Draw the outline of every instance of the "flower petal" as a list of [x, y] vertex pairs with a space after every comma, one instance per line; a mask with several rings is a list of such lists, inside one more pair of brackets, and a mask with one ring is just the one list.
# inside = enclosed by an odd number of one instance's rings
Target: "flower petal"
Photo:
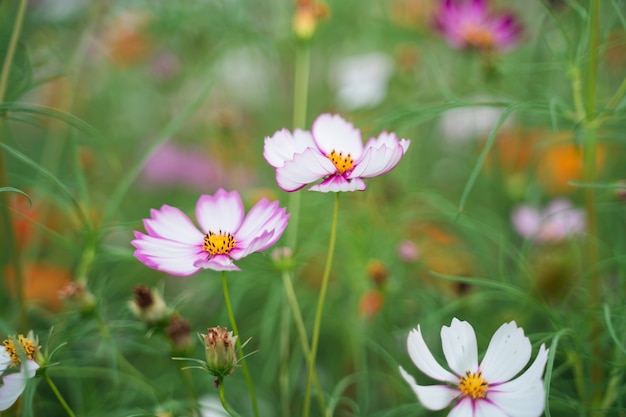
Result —
[[195, 262], [202, 258], [206, 258], [207, 253], [202, 250], [201, 244], [193, 245], [160, 238], [147, 235], [139, 232], [135, 232], [136, 239], [130, 242], [136, 249], [134, 256], [149, 267], [158, 270], [174, 275], [183, 276], [188, 276], [194, 274], [199, 268], [194, 266]]
[[257, 203], [247, 214], [240, 228], [236, 231], [235, 236], [236, 248], [246, 248], [252, 240], [260, 236], [265, 232], [272, 231], [272, 238], [266, 242], [266, 246], [262, 250], [274, 244], [281, 236], [287, 225], [290, 215], [286, 213], [286, 209], [279, 207], [278, 201], [270, 202], [264, 198]]
[[448, 406], [460, 393], [457, 388], [443, 385], [421, 386], [417, 385], [413, 377], [409, 375], [400, 365], [399, 369], [401, 374], [408, 384], [409, 384], [424, 407], [430, 410], [440, 410]]
[[359, 178], [347, 179], [340, 175], [332, 175], [326, 179], [321, 183], [310, 187], [309, 191], [330, 192], [345, 192], [362, 191], [366, 189], [366, 185], [363, 180]]
[[530, 359], [532, 348], [529, 340], [524, 334], [523, 328], [517, 327], [515, 320], [502, 325], [494, 334], [491, 340], [486, 353], [481, 363], [480, 368], [483, 373], [483, 377], [491, 384], [499, 383], [508, 381], [523, 369]]
[[197, 268], [209, 269], [217, 271], [240, 271], [240, 268], [234, 264], [231, 258], [226, 255], [223, 254], [219, 255], [215, 255], [209, 258], [201, 259], [195, 262], [194, 266]]
[[303, 153], [294, 155], [293, 160], [285, 162], [284, 166], [277, 168], [276, 173], [276, 180], [280, 188], [286, 191], [295, 191], [309, 184], [317, 181], [336, 172], [336, 168], [332, 162], [318, 151], [308, 148]]
[[542, 344], [536, 358], [530, 367], [522, 374], [516, 378], [505, 383], [490, 387], [490, 392], [493, 390], [499, 392], [513, 392], [522, 390], [527, 386], [531, 385], [537, 381], [541, 381], [542, 376], [548, 359], [549, 350]]
[[421, 333], [420, 325], [418, 325], [417, 329], [413, 329], [409, 334], [407, 341], [407, 347], [409, 355], [416, 366], [424, 373], [433, 379], [451, 383], [455, 385], [459, 383], [459, 378], [443, 368], [436, 360], [426, 345]]
[[463, 376], [467, 371], [474, 372], [478, 369], [478, 362], [477, 343], [474, 330], [468, 322], [459, 320], [454, 317], [450, 327], [443, 326], [441, 332], [442, 348], [448, 364], [451, 369], [459, 376]]
[[149, 235], [179, 242], [190, 243], [195, 243], [202, 240], [203, 235], [190, 220], [188, 216], [183, 213], [180, 209], [166, 205], [163, 205], [160, 210], [152, 209], [150, 219], [144, 219], [144, 226]]
[[338, 152], [342, 152], [344, 156], [348, 154], [355, 160], [360, 159], [363, 152], [363, 146], [360, 131], [353, 126], [353, 124], [348, 122], [338, 115], [322, 114], [313, 122], [312, 131], [313, 138], [317, 146], [321, 151], [323, 155], [328, 155], [334, 150]]
[[275, 168], [282, 167], [287, 160], [292, 160], [295, 154], [302, 153], [305, 149], [310, 148], [317, 149], [310, 132], [296, 129], [293, 134], [286, 129], [279, 130], [271, 137], [266, 137], [264, 144], [264, 156], [267, 162]]
[[266, 249], [278, 240], [275, 236], [275, 231], [271, 230], [266, 230], [260, 235], [254, 237], [247, 241], [245, 246], [240, 245], [240, 246], [234, 248], [229, 254], [232, 259], [238, 260], [254, 252], [261, 251]]
[[510, 417], [538, 417], [542, 415], [545, 405], [545, 390], [543, 382], [541, 379], [527, 385], [523, 389], [507, 392], [488, 392], [488, 399], [499, 408], [503, 411], [503, 415]]
[[511, 417], [501, 409], [495, 404], [488, 400], [477, 400], [474, 404], [474, 417]]
[[40, 367], [37, 363], [29, 359], [22, 367], [20, 372], [7, 375], [2, 377], [3, 384], [0, 388], [0, 411], [3, 411], [11, 407], [22, 393], [24, 389], [28, 379], [34, 377], [36, 370]]
[[456, 403], [449, 413], [447, 417], [474, 417], [474, 408], [472, 400], [468, 397], [462, 397], [460, 401]]
[[365, 147], [365, 151], [362, 159], [357, 162], [356, 166], [349, 176], [351, 178], [357, 177], [366, 178], [374, 177], [388, 172], [396, 166], [410, 145], [410, 141], [405, 139], [398, 141], [396, 135], [392, 133], [382, 132], [378, 138], [369, 140]]
[[228, 192], [220, 188], [214, 196], [208, 195], [202, 195], [197, 202], [196, 211], [196, 217], [204, 233], [211, 231], [214, 233], [224, 232], [233, 233], [239, 228], [244, 218], [244, 208], [242, 200], [237, 191]]

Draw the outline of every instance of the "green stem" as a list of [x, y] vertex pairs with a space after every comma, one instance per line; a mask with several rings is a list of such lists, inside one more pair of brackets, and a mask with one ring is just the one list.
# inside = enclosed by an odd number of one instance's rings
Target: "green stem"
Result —
[[230, 415], [234, 417], [240, 417], [238, 413], [237, 413], [230, 407], [226, 401], [225, 396], [225, 391], [224, 386], [223, 379], [224, 378], [220, 377], [218, 378], [219, 394], [221, 403], [225, 411]]
[[[311, 386], [313, 379], [317, 351], [319, 340], [321, 321], [324, 304], [333, 258], [335, 247], [339, 207], [339, 193], [336, 192], [330, 238], [327, 258], [322, 280], [315, 319], [313, 333], [311, 349], [309, 360], [303, 412], [303, 417], [309, 417], [310, 407]], [[317, 396], [322, 396], [323, 392], [319, 391]]]
[[75, 417], [75, 415], [65, 400], [52, 380], [46, 372], [43, 373], [44, 379], [45, 379], [55, 395], [59, 402], [70, 417]]
[[[290, 273], [288, 271], [284, 271], [282, 275], [283, 283], [295, 322], [298, 332], [302, 349], [308, 362], [311, 360], [311, 351], [303, 319], [299, 307], [293, 286]], [[317, 392], [321, 393], [322, 392], [320, 383], [315, 369], [313, 367], [313, 383]], [[326, 403], [323, 395], [318, 395], [318, 401], [321, 413], [325, 413], [326, 409]]]
[[222, 283], [225, 302], [230, 322], [234, 335], [237, 337], [236, 344], [237, 349], [242, 358], [238, 362], [242, 367], [247, 383], [252, 403], [253, 410], [255, 417], [259, 417], [259, 413], [257, 401], [254, 388], [254, 385], [249, 372], [241, 344], [241, 340], [233, 312], [228, 289], [226, 276], [226, 272], [222, 270]]
[[[583, 148], [584, 152], [584, 178], [587, 183], [595, 183], [596, 172], [597, 128], [594, 122], [596, 107], [596, 84], [598, 60], [599, 4], [599, 0], [591, 0], [590, 5], [590, 20], [588, 38], [588, 53], [589, 59], [587, 71], [586, 100], [585, 140]], [[588, 186], [585, 190], [585, 204], [587, 220], [587, 230], [589, 237], [588, 263], [587, 267], [594, 271], [590, 274], [589, 290], [591, 301], [592, 311], [598, 311], [601, 295], [601, 289], [600, 274], [594, 266], [599, 262], [599, 250], [597, 240], [597, 229], [595, 188]], [[593, 346], [593, 355], [595, 359], [592, 365], [592, 386], [597, 387], [603, 381], [602, 362], [603, 355], [600, 338], [601, 328], [597, 315], [593, 314], [591, 322], [591, 335]], [[592, 397], [597, 401], [601, 398], [599, 392]]]
[[[28, 328], [25, 300], [23, 288], [24, 276], [22, 267], [20, 251], [15, 236], [12, 217], [9, 207], [9, 200], [8, 193], [0, 193], [0, 215], [3, 219], [3, 227], [5, 230], [6, 241], [8, 248], [7, 255], [9, 260], [13, 265], [13, 271], [18, 302], [20, 321], [20, 328], [24, 329]], [[11, 66], [21, 31], [27, 4], [27, 0], [21, 0], [18, 9], [8, 48], [0, 75], [0, 103], [4, 103]], [[0, 148], [0, 187], [9, 186], [8, 174], [5, 162], [4, 152]], [[0, 123], [2, 123], [4, 115], [0, 113]]]

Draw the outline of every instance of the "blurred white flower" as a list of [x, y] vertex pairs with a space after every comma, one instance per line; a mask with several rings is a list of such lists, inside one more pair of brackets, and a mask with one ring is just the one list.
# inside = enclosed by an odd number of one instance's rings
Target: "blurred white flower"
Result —
[[584, 232], [586, 228], [585, 212], [581, 209], [575, 208], [569, 200], [564, 198], [560, 198], [554, 200], [543, 210], [527, 205], [522, 205], [515, 208], [510, 216], [514, 227], [521, 236], [527, 239], [531, 239], [537, 242], [555, 242], [563, 240], [575, 234]]
[[224, 409], [218, 397], [212, 396], [207, 395], [199, 399], [200, 411], [202, 417], [229, 417], [229, 415]]
[[216, 88], [228, 98], [240, 104], [253, 105], [261, 104], [266, 101], [271, 93], [271, 66], [269, 58], [261, 49], [250, 47], [243, 47], [238, 49], [234, 49], [228, 52], [217, 62], [215, 67], [217, 80], [215, 84]]
[[[466, 143], [487, 136], [493, 128], [504, 111], [502, 107], [496, 107], [485, 105], [480, 105], [480, 103], [485, 103], [499, 101], [495, 98], [482, 95], [467, 98], [470, 103], [478, 103], [478, 105], [469, 106], [447, 110], [441, 116], [439, 125], [444, 141], [450, 144]], [[503, 125], [503, 127], [508, 125], [511, 119], [510, 116]]]
[[336, 100], [341, 107], [350, 110], [373, 107], [381, 103], [386, 96], [388, 83], [393, 71], [393, 60], [387, 55], [379, 51], [370, 53], [343, 58], [333, 65], [331, 71], [332, 84], [336, 89], [337, 93]]
[[424, 407], [430, 410], [441, 410], [453, 403], [448, 417], [539, 417], [543, 412], [545, 404], [545, 392], [542, 377], [548, 357], [548, 349], [542, 344], [535, 360], [524, 372], [518, 375], [526, 366], [531, 357], [532, 347], [522, 328], [518, 327], [514, 321], [502, 325], [493, 336], [479, 366], [476, 336], [470, 323], [454, 318], [450, 327], [443, 326], [441, 332], [442, 348], [451, 372], [443, 368], [434, 357], [426, 345], [419, 326], [410, 332], [407, 343], [408, 352], [412, 360], [421, 371], [430, 377], [447, 384], [425, 386], [417, 385], [414, 378], [401, 367], [399, 368], [403, 377], [409, 384]]

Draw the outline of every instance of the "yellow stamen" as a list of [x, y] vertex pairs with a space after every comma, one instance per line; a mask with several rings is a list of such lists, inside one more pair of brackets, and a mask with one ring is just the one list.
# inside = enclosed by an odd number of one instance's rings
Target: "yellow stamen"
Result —
[[210, 253], [212, 255], [228, 254], [235, 246], [235, 241], [233, 236], [229, 233], [225, 233], [225, 234], [220, 231], [217, 234], [210, 231], [204, 236], [203, 250]]
[[353, 160], [350, 154], [344, 156], [342, 152], [337, 153], [334, 149], [328, 154], [326, 155], [333, 163], [339, 172], [342, 174], [353, 169]]
[[34, 360], [35, 355], [37, 350], [37, 346], [29, 339], [20, 334], [17, 339], [17, 343], [21, 346], [21, 350], [18, 350], [15, 343], [16, 339], [13, 337], [7, 339], [2, 342], [13, 363], [13, 366], [19, 366], [21, 357], [25, 357], [30, 360]]
[[488, 384], [486, 380], [482, 377], [482, 372], [474, 373], [470, 373], [470, 371], [467, 371], [465, 376], [461, 380], [458, 386], [460, 390], [463, 397], [469, 396], [473, 399], [485, 398], [487, 394], [488, 390]]

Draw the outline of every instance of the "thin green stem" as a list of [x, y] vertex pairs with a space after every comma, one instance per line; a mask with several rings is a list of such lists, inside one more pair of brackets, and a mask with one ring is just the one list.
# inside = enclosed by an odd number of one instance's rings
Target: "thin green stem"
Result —
[[61, 405], [69, 416], [71, 417], [75, 417], [74, 413], [65, 400], [52, 380], [46, 372], [43, 373], [44, 378], [47, 382], [53, 392]]
[[[0, 193], [0, 215], [3, 219], [2, 226], [5, 230], [6, 241], [8, 248], [8, 262], [12, 264], [18, 303], [20, 322], [20, 328], [24, 329], [28, 328], [25, 300], [23, 288], [24, 276], [22, 267], [20, 250], [18, 246], [13, 227], [12, 215], [9, 209], [9, 200], [8, 193]], [[7, 52], [2, 67], [0, 75], [0, 103], [4, 103], [8, 80], [15, 52], [20, 35], [27, 5], [27, 0], [21, 0], [19, 4], [17, 13]], [[8, 187], [9, 183], [8, 174], [5, 162], [4, 152], [0, 148], [0, 187]], [[3, 121], [4, 115], [0, 113], [0, 125]]]
[[[303, 412], [303, 417], [308, 417], [310, 412], [310, 406], [311, 386], [313, 379], [317, 350], [319, 342], [319, 338], [323, 308], [334, 254], [338, 219], [339, 205], [339, 193], [336, 192], [329, 244], [327, 259], [322, 279], [314, 325], [310, 356], [309, 357], [308, 370], [305, 392], [305, 398]], [[316, 395], [322, 396], [323, 392], [319, 391]]]
[[[588, 38], [588, 52], [589, 60], [587, 69], [585, 142], [583, 147], [584, 153], [584, 178], [587, 183], [595, 183], [596, 171], [597, 136], [597, 127], [594, 122], [596, 107], [596, 84], [598, 60], [599, 5], [599, 0], [591, 0], [590, 5], [590, 18]], [[600, 273], [593, 267], [599, 262], [600, 255], [597, 240], [597, 230], [596, 189], [588, 186], [585, 191], [585, 204], [587, 220], [587, 231], [590, 238], [589, 243], [587, 267], [595, 271], [590, 274], [589, 291], [591, 299], [592, 311], [597, 311], [600, 305], [601, 291]], [[592, 365], [592, 386], [597, 387], [603, 380], [602, 363], [604, 363], [600, 337], [601, 328], [598, 316], [594, 314], [591, 321], [591, 335], [593, 346], [593, 355], [595, 359]], [[602, 397], [598, 391], [593, 397], [596, 402]]]
[[614, 111], [626, 94], [626, 77], [625, 77], [620, 86], [616, 92], [608, 103], [606, 107], [606, 112], [610, 112]]
[[233, 312], [228, 289], [226, 276], [226, 272], [222, 271], [222, 283], [225, 302], [230, 322], [234, 335], [237, 337], [236, 342], [236, 346], [241, 358], [238, 362], [241, 366], [246, 379], [252, 403], [253, 410], [255, 417], [259, 417], [259, 413], [257, 401], [254, 388], [254, 385], [249, 372], [242, 347], [238, 329]]
[[225, 391], [224, 387], [223, 378], [218, 378], [219, 394], [220, 400], [223, 407], [226, 412], [230, 415], [234, 417], [240, 417], [240, 415], [233, 410], [228, 404], [226, 401], [225, 396]]
[[[295, 293], [289, 271], [283, 271], [282, 275], [283, 283], [295, 322], [298, 332], [302, 349], [307, 360], [310, 361], [311, 351], [304, 323]], [[313, 367], [313, 383], [317, 392], [322, 392], [320, 383], [315, 369]], [[323, 395], [317, 395], [320, 409], [322, 413], [326, 413], [326, 402]]]

